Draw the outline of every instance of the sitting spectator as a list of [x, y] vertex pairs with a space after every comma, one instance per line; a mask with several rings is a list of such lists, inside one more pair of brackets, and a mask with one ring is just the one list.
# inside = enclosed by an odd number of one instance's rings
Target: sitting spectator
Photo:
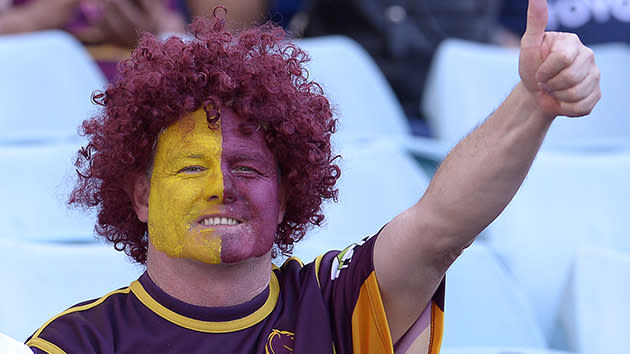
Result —
[[64, 29], [71, 33], [84, 44], [109, 81], [114, 79], [116, 64], [121, 60], [130, 56], [131, 50], [137, 44], [138, 32], [165, 33], [183, 33], [185, 23], [174, 0], [113, 0], [109, 1], [91, 0], [13, 0], [0, 3], [0, 34], [19, 33], [55, 29]]

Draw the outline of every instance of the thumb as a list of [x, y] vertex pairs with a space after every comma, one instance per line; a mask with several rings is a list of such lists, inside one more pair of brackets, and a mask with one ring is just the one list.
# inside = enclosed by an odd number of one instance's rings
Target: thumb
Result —
[[523, 36], [521, 48], [539, 47], [542, 41], [548, 21], [548, 9], [546, 0], [529, 0], [528, 6], [526, 30]]

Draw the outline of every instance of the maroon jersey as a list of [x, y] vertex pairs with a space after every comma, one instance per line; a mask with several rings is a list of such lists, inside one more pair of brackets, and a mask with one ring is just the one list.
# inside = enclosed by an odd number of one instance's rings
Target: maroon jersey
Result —
[[156, 286], [146, 272], [129, 286], [112, 292], [100, 298], [75, 305], [46, 323], [25, 342], [37, 353], [112, 353], [116, 352], [177, 353], [385, 353], [404, 352], [411, 348], [413, 352], [438, 353], [442, 335], [444, 283], [439, 288], [428, 307], [408, 332], [395, 346], [392, 342], [373, 267], [372, 253], [376, 237], [371, 237], [340, 251], [330, 251], [305, 266], [296, 258], [288, 259], [280, 268], [274, 267], [269, 285], [266, 290], [247, 303], [235, 306], [215, 308], [196, 306], [175, 299]]

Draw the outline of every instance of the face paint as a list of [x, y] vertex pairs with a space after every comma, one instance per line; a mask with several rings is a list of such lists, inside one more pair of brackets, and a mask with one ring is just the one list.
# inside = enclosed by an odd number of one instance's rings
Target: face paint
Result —
[[[215, 235], [212, 228], [201, 228], [198, 219], [200, 215], [217, 213], [223, 194], [223, 183], [220, 162], [222, 139], [220, 128], [212, 130], [208, 128], [205, 111], [201, 110], [184, 117], [168, 128], [160, 135], [156, 149], [149, 196], [149, 209], [148, 228], [151, 242], [156, 248], [172, 257], [190, 258], [213, 264], [220, 263], [221, 240]], [[212, 200], [205, 204], [204, 199]]]
[[201, 110], [184, 117], [165, 130], [158, 139], [149, 195], [149, 212], [148, 225], [150, 242], [159, 250], [172, 257], [191, 259], [211, 264], [232, 263], [263, 255], [272, 248], [277, 226], [284, 212], [280, 197], [276, 160], [266, 144], [262, 130], [247, 134], [239, 127], [245, 121], [228, 108], [221, 110], [220, 128], [209, 129], [205, 112]]

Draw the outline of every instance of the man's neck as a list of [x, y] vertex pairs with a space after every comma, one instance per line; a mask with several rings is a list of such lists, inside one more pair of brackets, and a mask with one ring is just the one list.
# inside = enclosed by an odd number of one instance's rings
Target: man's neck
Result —
[[168, 294], [184, 302], [200, 306], [215, 307], [232, 306], [247, 302], [266, 289], [269, 283], [272, 267], [271, 256], [270, 252], [260, 257], [246, 260], [236, 264], [207, 264], [187, 259], [177, 258], [172, 258], [150, 246], [148, 251], [147, 268], [149, 275], [156, 285]]

